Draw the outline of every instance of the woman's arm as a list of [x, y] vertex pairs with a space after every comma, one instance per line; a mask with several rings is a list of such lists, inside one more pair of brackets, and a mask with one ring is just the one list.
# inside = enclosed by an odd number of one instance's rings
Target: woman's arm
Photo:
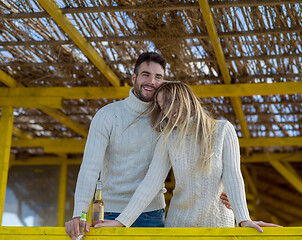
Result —
[[250, 219], [246, 201], [244, 183], [241, 172], [240, 167], [240, 152], [238, 139], [234, 128], [230, 122], [227, 122], [225, 126], [225, 133], [224, 137], [222, 159], [223, 157], [223, 172], [222, 179], [226, 192], [236, 216], [236, 220], [239, 226], [244, 227], [251, 227], [256, 229], [260, 232], [264, 232], [261, 227], [282, 227], [282, 226], [270, 223], [259, 221], [253, 221]]
[[228, 197], [235, 214], [237, 223], [240, 223], [241, 221], [250, 220], [249, 214], [246, 201], [245, 189], [240, 167], [240, 152], [238, 139], [234, 128], [230, 122], [226, 122], [224, 129], [223, 147], [222, 154], [223, 169], [222, 180]]
[[[99, 224], [95, 227], [114, 227], [123, 226], [130, 227], [144, 210], [151, 202], [161, 189], [164, 182], [168, 174], [171, 167], [166, 147], [163, 146], [162, 142], [162, 138], [160, 138], [157, 143], [152, 161], [150, 165], [147, 173], [144, 179], [138, 187], [135, 192], [130, 201], [126, 207], [122, 212], [116, 219], [118, 221], [106, 221], [102, 224]], [[122, 225], [118, 223], [119, 221]]]

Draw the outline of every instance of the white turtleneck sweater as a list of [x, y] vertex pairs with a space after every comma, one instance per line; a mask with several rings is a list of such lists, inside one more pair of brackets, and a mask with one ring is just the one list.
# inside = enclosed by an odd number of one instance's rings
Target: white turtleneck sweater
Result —
[[[240, 155], [238, 139], [234, 128], [230, 122], [226, 121], [219, 121], [214, 148], [214, 155], [212, 159], [211, 172], [207, 174], [203, 172], [196, 161], [197, 157], [192, 151], [188, 151], [191, 147], [192, 142], [186, 139], [185, 148], [181, 149], [175, 143], [174, 131], [167, 140], [166, 147], [162, 147], [162, 136], [158, 141], [152, 162], [145, 178], [137, 189], [131, 200], [125, 209], [116, 219], [128, 227], [132, 224], [147, 205], [149, 204], [161, 187], [172, 165], [175, 178], [175, 187], [166, 220], [165, 227], [230, 227], [234, 226], [234, 211], [237, 223], [246, 220], [250, 220], [246, 202], [244, 184], [240, 168]], [[220, 199], [220, 195], [225, 190], [231, 204], [233, 211], [226, 208]]]
[[[152, 130], [149, 116], [145, 116], [134, 122], [141, 113], [145, 111], [149, 103], [144, 102], [135, 97], [131, 89], [129, 93], [129, 97], [124, 100], [107, 105], [98, 111], [94, 117], [90, 126], [88, 137], [86, 143], [82, 164], [78, 176], [74, 201], [75, 203], [73, 217], [79, 217], [82, 211], [88, 211], [92, 198], [100, 171], [103, 191], [103, 199], [106, 212], [115, 212], [120, 213], [127, 205], [135, 191], [144, 178], [151, 162], [156, 144], [155, 143], [158, 133]], [[143, 210], [150, 211], [161, 209], [165, 207], [164, 193], [165, 189], [162, 183], [153, 197], [154, 199], [147, 204]]]

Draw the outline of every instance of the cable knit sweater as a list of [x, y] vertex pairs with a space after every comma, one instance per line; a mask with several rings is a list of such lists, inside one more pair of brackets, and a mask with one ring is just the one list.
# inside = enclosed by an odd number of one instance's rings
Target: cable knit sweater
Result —
[[154, 156], [148, 172], [145, 178], [136, 191], [128, 205], [125, 209], [116, 219], [128, 227], [130, 226], [158, 192], [169, 171], [170, 167], [172, 166], [175, 178], [175, 187], [166, 220], [165, 227], [230, 227], [234, 226], [234, 215], [232, 210], [227, 209], [221, 201], [220, 197], [221, 193], [225, 190], [235, 214], [237, 223], [246, 220], [250, 220], [246, 202], [244, 184], [241, 173], [240, 166], [240, 156], [238, 139], [233, 126], [227, 121], [219, 121], [214, 149], [214, 155], [212, 159], [211, 172], [206, 174], [201, 171], [196, 160], [196, 155], [187, 150], [191, 148], [189, 139], [186, 140], [184, 149], [179, 149], [174, 140], [174, 131], [167, 140], [166, 147], [162, 148], [162, 137], [158, 141]]
[[[156, 143], [155, 143], [158, 133], [151, 128], [149, 116], [146, 116], [133, 123], [137, 118], [147, 107], [148, 103], [142, 101], [135, 97], [131, 89], [128, 97], [124, 100], [107, 105], [98, 111], [94, 117], [90, 126], [89, 133], [86, 144], [82, 164], [78, 176], [74, 200], [75, 204], [73, 217], [79, 217], [82, 211], [88, 211], [93, 195], [98, 177], [100, 172], [102, 182], [105, 211], [120, 213], [127, 205], [135, 191], [144, 178], [152, 159]], [[144, 208], [147, 211], [151, 211], [161, 209], [165, 207], [164, 194], [165, 191], [163, 182], [154, 195], [152, 199]]]

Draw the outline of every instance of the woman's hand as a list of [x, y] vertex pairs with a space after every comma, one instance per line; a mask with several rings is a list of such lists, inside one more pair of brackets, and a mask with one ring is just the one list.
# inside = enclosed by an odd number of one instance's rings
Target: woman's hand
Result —
[[264, 221], [251, 221], [247, 220], [247, 221], [240, 222], [239, 225], [241, 227], [249, 227], [254, 228], [260, 232], [262, 233], [263, 231], [264, 230], [260, 227], [283, 227], [281, 226], [276, 224], [263, 222]]
[[104, 222], [103, 223], [99, 223], [95, 225], [95, 228], [106, 227], [126, 227], [123, 224], [116, 220], [104, 220]]

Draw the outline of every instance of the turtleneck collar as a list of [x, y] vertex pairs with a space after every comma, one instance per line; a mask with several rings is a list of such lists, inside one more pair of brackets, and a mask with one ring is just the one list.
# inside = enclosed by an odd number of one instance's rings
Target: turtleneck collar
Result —
[[125, 107], [131, 112], [135, 114], [140, 114], [144, 112], [150, 104], [150, 102], [145, 102], [139, 99], [135, 96], [133, 92], [133, 88], [131, 88], [129, 92], [129, 97], [124, 100]]

